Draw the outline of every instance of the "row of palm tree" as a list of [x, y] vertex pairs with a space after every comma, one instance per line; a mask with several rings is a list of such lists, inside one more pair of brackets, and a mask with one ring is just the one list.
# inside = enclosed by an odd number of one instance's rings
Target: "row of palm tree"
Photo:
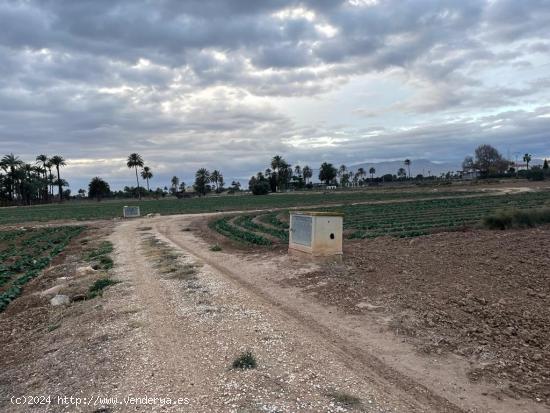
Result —
[[266, 169], [263, 175], [265, 178], [274, 182], [276, 191], [280, 191], [286, 188], [293, 178], [302, 179], [305, 185], [312, 176], [312, 170], [307, 164], [303, 167], [296, 165], [293, 169], [290, 164], [279, 155], [275, 155], [272, 159], [270, 164], [271, 168]]
[[[345, 165], [341, 165], [338, 169], [337, 174], [340, 181], [340, 186], [347, 186], [351, 181], [355, 185], [359, 185], [364, 183], [367, 173], [363, 167], [358, 168], [357, 171], [354, 172], [348, 169]], [[374, 175], [376, 172], [376, 168], [372, 167], [368, 170], [372, 180], [374, 179]]]
[[[12, 153], [3, 156], [0, 160], [0, 199], [6, 200], [10, 203], [23, 203], [30, 204], [37, 201], [42, 202], [48, 202], [54, 199], [54, 186], [58, 186], [58, 195], [60, 203], [63, 198], [63, 187], [67, 187], [68, 183], [60, 177], [60, 168], [66, 165], [65, 159], [59, 155], [49, 157], [43, 154], [37, 156], [34, 163], [26, 163], [17, 156]], [[56, 171], [57, 178], [51, 173], [54, 167]]]
[[[138, 197], [141, 199], [141, 192], [139, 178], [140, 175], [147, 183], [147, 191], [150, 193], [149, 180], [153, 178], [153, 174], [151, 168], [144, 165], [144, 161], [141, 155], [137, 153], [133, 153], [128, 156], [126, 164], [129, 169], [134, 169], [135, 173]], [[214, 170], [211, 172], [202, 167], [197, 173], [200, 188], [199, 192], [204, 194], [210, 190], [209, 184], [213, 184], [216, 192], [223, 190], [224, 184], [224, 178], [222, 174], [219, 170]], [[175, 193], [179, 191], [184, 192], [185, 190], [185, 183], [180, 181], [176, 175], [171, 178], [171, 192]], [[140, 173], [137, 169], [141, 169]]]

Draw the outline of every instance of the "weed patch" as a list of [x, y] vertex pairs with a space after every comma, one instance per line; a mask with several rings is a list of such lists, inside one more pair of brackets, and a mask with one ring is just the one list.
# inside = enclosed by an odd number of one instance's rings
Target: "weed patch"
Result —
[[109, 254], [113, 252], [113, 246], [111, 242], [107, 241], [103, 241], [96, 250], [94, 250], [88, 253], [85, 257], [86, 260], [90, 261], [100, 257], [101, 256]]
[[357, 397], [344, 392], [336, 391], [331, 391], [327, 393], [327, 396], [337, 403], [344, 407], [356, 407], [361, 405], [361, 400]]
[[494, 213], [483, 218], [482, 224], [485, 228], [492, 229], [498, 229], [502, 230], [516, 228], [527, 228], [539, 225], [550, 223], [550, 208], [546, 207], [545, 208], [521, 209], [515, 209], [501, 210]]
[[119, 283], [119, 281], [113, 280], [109, 278], [103, 278], [96, 280], [93, 285], [89, 288], [89, 290], [87, 298], [94, 298], [102, 294], [103, 290], [108, 287]]
[[257, 367], [257, 363], [256, 359], [253, 354], [249, 351], [246, 351], [239, 356], [233, 361], [232, 366], [235, 369], [253, 369]]

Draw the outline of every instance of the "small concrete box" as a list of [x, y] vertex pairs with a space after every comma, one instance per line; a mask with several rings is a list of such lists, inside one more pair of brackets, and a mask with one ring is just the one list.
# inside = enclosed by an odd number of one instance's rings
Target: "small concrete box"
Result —
[[311, 254], [314, 256], [327, 256], [342, 255], [343, 225], [343, 214], [331, 212], [290, 212], [290, 219], [289, 242], [289, 251], [296, 250]]
[[124, 218], [128, 218], [139, 217], [140, 215], [140, 207], [138, 206], [124, 206], [123, 209], [123, 216]]

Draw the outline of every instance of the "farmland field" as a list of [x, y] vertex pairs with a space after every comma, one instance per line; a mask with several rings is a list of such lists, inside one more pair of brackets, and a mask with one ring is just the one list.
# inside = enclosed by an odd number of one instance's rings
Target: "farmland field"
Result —
[[109, 219], [121, 216], [123, 205], [139, 205], [142, 215], [150, 213], [159, 213], [163, 215], [224, 211], [247, 210], [267, 208], [286, 208], [300, 206], [393, 200], [407, 198], [427, 198], [457, 196], [476, 193], [475, 191], [425, 190], [412, 191], [408, 190], [389, 191], [379, 190], [366, 190], [368, 191], [322, 193], [322, 192], [287, 194], [279, 194], [264, 196], [241, 195], [227, 196], [214, 196], [201, 198], [148, 200], [140, 201], [135, 200], [107, 201], [97, 202], [93, 201], [69, 202], [59, 204], [39, 205], [27, 207], [7, 208], [0, 208], [0, 225], [37, 221], [67, 220], [71, 219], [80, 220]]
[[82, 232], [83, 227], [60, 227], [29, 230], [4, 231], [0, 233], [0, 311], [4, 310], [9, 303], [20, 295], [25, 284], [40, 274], [42, 270], [48, 266], [53, 258], [60, 253], [73, 238]]
[[[503, 208], [516, 208], [525, 209], [543, 206], [550, 202], [550, 191], [496, 196], [484, 196], [469, 198], [453, 198], [422, 200], [376, 204], [346, 205], [334, 208], [320, 208], [314, 210], [344, 212], [344, 229], [348, 238], [373, 238], [386, 235], [405, 237], [425, 235], [435, 231], [446, 231], [475, 226], [487, 214]], [[215, 230], [235, 240], [260, 245], [269, 245], [276, 241], [286, 242], [288, 238], [288, 211], [241, 215], [231, 219], [223, 218], [223, 231], [219, 229], [221, 220], [215, 220], [211, 225]]]
[[[190, 411], [227, 411], [228, 399], [243, 411], [254, 411], [289, 400], [286, 411], [363, 411], [367, 411], [547, 413], [550, 399], [547, 395], [549, 359], [547, 324], [550, 293], [547, 280], [549, 234], [547, 226], [515, 231], [490, 231], [473, 229], [484, 215], [503, 208], [534, 208], [550, 203], [550, 191], [492, 194], [465, 191], [419, 192], [369, 190], [364, 192], [220, 197], [179, 200], [142, 201], [142, 213], [160, 212], [165, 216], [111, 221], [80, 222], [87, 230], [61, 222], [58, 227], [29, 223], [0, 231], [0, 271], [1, 279], [0, 346], [3, 350], [0, 379], [3, 394], [107, 394], [124, 395], [150, 392], [189, 397]], [[289, 210], [297, 206], [314, 210], [343, 212], [346, 238], [342, 263], [318, 263], [282, 252], [288, 241]], [[1, 210], [3, 223], [75, 218], [83, 220], [120, 216], [121, 206], [131, 202], [73, 203]], [[258, 368], [245, 373], [234, 365], [246, 353]], [[27, 411], [13, 408], [8, 398], [0, 401], [0, 411]], [[50, 299], [62, 294], [68, 301], [56, 307]], [[210, 216], [197, 213], [217, 210], [229, 212]], [[406, 237], [427, 234], [413, 241]]]

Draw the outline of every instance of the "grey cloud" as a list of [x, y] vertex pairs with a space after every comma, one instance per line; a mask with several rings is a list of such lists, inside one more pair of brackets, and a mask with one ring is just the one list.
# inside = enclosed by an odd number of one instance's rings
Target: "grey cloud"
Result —
[[[28, 158], [37, 152], [58, 152], [74, 158], [106, 159], [123, 157], [132, 147], [168, 174], [200, 165], [220, 165], [231, 174], [254, 172], [276, 152], [281, 151], [291, 160], [341, 159], [363, 161], [369, 157], [397, 157], [429, 154], [446, 160], [484, 140], [514, 145], [512, 136], [521, 136], [533, 151], [550, 152], [545, 134], [549, 120], [520, 106], [541, 107], [548, 99], [549, 79], [528, 72], [540, 70], [549, 47], [546, 28], [550, 26], [550, 1], [480, 1], [390, 0], [359, 8], [346, 1], [220, 0], [141, 2], [130, 0], [50, 1], [6, 1], [0, 5], [0, 141], [3, 152], [19, 152]], [[388, 75], [416, 93], [388, 106], [376, 101], [374, 107], [351, 109], [354, 113], [367, 116], [363, 128], [335, 119], [304, 126], [290, 115], [274, 109], [277, 98], [322, 96], [361, 75]], [[487, 68], [500, 68], [531, 76], [513, 85], [491, 81], [483, 76]], [[288, 19], [272, 15], [288, 7], [301, 7], [315, 12], [315, 18], [298, 14]], [[410, 124], [415, 115], [430, 116], [434, 124], [400, 132], [398, 127]], [[343, 138], [330, 148], [306, 143], [326, 136]], [[398, 113], [404, 125], [381, 124], [384, 112]], [[304, 136], [306, 147], [295, 147], [288, 143], [294, 135]], [[483, 118], [481, 111], [497, 112], [496, 119]], [[324, 33], [317, 25], [330, 25], [335, 32]], [[481, 126], [499, 121], [498, 130]], [[458, 122], [437, 122], [455, 116]], [[110, 171], [117, 176], [118, 166]]]

